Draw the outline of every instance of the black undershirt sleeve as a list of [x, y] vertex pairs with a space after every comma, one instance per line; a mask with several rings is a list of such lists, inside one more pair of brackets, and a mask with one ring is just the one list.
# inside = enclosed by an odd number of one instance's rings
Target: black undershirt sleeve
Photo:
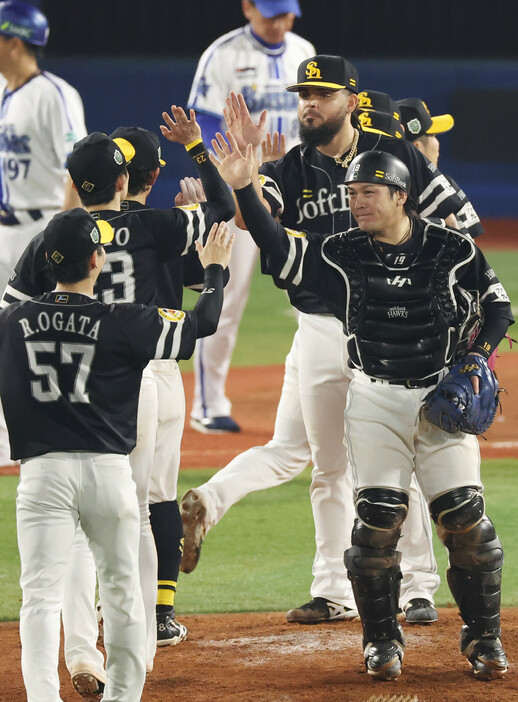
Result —
[[259, 248], [269, 251], [275, 244], [278, 239], [278, 232], [283, 231], [283, 227], [275, 221], [260, 200], [252, 184], [250, 184], [241, 189], [235, 190], [236, 198], [243, 218], [248, 230]]
[[223, 296], [224, 278], [222, 265], [216, 264], [211, 264], [205, 268], [204, 281], [204, 286], [193, 310], [196, 314], [197, 318], [197, 338], [208, 336], [214, 334], [217, 328], [223, 303]]
[[202, 183], [207, 200], [216, 208], [216, 220], [227, 221], [233, 217], [235, 213], [235, 207], [231, 191], [225, 182], [220, 176], [217, 169], [211, 162], [206, 148], [203, 142], [202, 141], [187, 152], [194, 162]]
[[482, 354], [486, 359], [490, 356], [504, 337], [510, 324], [508, 317], [494, 315], [485, 322], [479, 334], [475, 340], [470, 352]]

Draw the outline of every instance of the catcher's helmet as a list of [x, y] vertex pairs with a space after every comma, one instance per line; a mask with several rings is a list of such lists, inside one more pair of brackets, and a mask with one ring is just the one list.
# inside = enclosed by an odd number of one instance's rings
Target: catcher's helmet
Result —
[[402, 161], [393, 155], [382, 151], [373, 150], [359, 154], [350, 164], [346, 174], [345, 183], [359, 182], [360, 183], [372, 183], [396, 186], [408, 194], [410, 190], [410, 174], [408, 169]]
[[47, 19], [43, 13], [36, 7], [27, 3], [14, 0], [9, 0], [5, 2], [0, 2], [0, 35], [11, 37], [17, 37], [30, 44], [38, 46], [46, 46], [49, 33], [49, 28]]

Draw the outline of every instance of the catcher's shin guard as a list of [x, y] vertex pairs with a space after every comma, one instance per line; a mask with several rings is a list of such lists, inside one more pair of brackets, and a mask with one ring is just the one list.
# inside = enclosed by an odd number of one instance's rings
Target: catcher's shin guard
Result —
[[472, 495], [461, 504], [452, 502], [448, 517], [444, 500], [448, 495], [443, 496], [432, 502], [429, 509], [437, 525], [437, 532], [449, 552], [450, 567], [447, 573], [448, 583], [459, 609], [462, 618], [474, 636], [500, 635], [500, 610], [503, 557], [503, 548], [490, 519], [479, 510], [483, 507], [482, 496]]
[[470, 571], [451, 566], [447, 572], [448, 584], [458, 606], [462, 619], [469, 627], [473, 635], [478, 637], [485, 636], [500, 636], [500, 610], [502, 569], [498, 568], [492, 571]]
[[358, 546], [354, 546], [345, 551], [345, 562], [352, 587], [358, 611], [361, 618], [363, 630], [363, 644], [365, 648], [369, 642], [395, 639], [404, 645], [401, 630], [397, 621], [397, 615], [401, 575], [399, 566], [401, 554], [393, 549], [389, 548], [380, 548], [376, 549]]

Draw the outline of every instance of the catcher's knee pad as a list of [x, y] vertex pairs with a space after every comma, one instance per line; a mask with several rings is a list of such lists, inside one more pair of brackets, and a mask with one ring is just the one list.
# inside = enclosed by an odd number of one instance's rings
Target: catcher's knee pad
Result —
[[399, 530], [407, 515], [409, 498], [407, 494], [403, 491], [386, 488], [367, 488], [359, 491], [355, 501], [355, 506], [358, 517], [364, 524], [372, 530], [389, 531]]
[[466, 531], [474, 527], [483, 518], [485, 510], [484, 498], [479, 488], [472, 486], [465, 486], [450, 491], [438, 497], [430, 503], [430, 513], [436, 525], [439, 536], [444, 540], [441, 535], [442, 531], [457, 533]]

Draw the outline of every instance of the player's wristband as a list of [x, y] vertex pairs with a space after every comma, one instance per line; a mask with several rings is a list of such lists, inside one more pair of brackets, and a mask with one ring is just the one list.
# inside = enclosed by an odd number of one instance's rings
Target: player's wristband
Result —
[[189, 143], [184, 145], [186, 151], [189, 151], [199, 144], [202, 143], [202, 139], [200, 138], [197, 139]]

